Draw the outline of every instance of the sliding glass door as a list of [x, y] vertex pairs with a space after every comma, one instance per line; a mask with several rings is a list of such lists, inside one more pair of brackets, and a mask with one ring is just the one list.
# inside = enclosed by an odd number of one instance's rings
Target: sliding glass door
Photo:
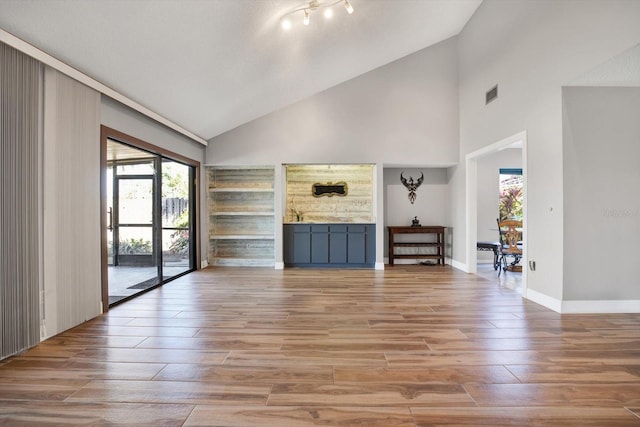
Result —
[[108, 295], [110, 305], [129, 298], [138, 293], [162, 284], [166, 280], [194, 269], [195, 264], [193, 231], [194, 167], [113, 140], [107, 139], [107, 168], [106, 172]]

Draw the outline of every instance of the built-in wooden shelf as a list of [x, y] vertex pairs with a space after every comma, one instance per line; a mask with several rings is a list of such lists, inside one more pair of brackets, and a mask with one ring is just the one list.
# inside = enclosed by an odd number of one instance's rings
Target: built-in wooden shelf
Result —
[[235, 211], [231, 211], [229, 212], [214, 212], [210, 213], [210, 215], [215, 216], [274, 216], [274, 212], [247, 212]]
[[214, 234], [209, 236], [211, 239], [222, 240], [274, 240], [274, 234], [257, 235], [259, 234], [231, 234], [227, 235], [221, 234]]
[[271, 188], [258, 188], [260, 187], [252, 188], [236, 188], [226, 187], [222, 188], [216, 187], [210, 187], [209, 190], [211, 192], [233, 192], [233, 193], [252, 192], [252, 193], [259, 192], [272, 193], [275, 191]]
[[209, 264], [223, 266], [271, 266], [275, 265], [274, 238], [275, 224], [274, 201], [274, 190], [275, 172], [273, 167], [251, 166], [226, 167], [207, 166], [209, 230]]

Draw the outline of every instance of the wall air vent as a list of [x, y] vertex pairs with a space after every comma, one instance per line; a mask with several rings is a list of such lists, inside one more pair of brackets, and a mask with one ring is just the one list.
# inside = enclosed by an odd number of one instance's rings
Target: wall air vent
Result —
[[496, 85], [488, 91], [486, 93], [486, 98], [485, 96], [486, 101], [485, 104], [488, 104], [494, 100], [498, 97], [498, 86]]

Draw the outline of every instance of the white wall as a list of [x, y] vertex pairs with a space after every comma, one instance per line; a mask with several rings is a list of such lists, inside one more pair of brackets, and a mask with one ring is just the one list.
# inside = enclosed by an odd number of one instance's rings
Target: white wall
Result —
[[[477, 241], [499, 241], [496, 220], [499, 215], [499, 170], [502, 168], [522, 168], [522, 150], [518, 148], [510, 148], [487, 155], [477, 159]], [[493, 261], [493, 252], [477, 252], [478, 261]]]
[[640, 223], [640, 88], [598, 88], [570, 87], [563, 90], [564, 114], [564, 216], [564, 300], [640, 300], [640, 291], [637, 266]]
[[[460, 146], [460, 160], [468, 153], [525, 130], [528, 138], [528, 258], [537, 262], [537, 270], [528, 275], [528, 297], [533, 295], [561, 302], [563, 295], [563, 241], [558, 237], [563, 235], [563, 195], [561, 87], [619, 53], [637, 44], [640, 39], [640, 2], [620, 0], [600, 1], [571, 1], [485, 0], [459, 36]], [[462, 264], [466, 264], [465, 241], [465, 175], [464, 164], [452, 169], [452, 210], [455, 230], [453, 258]], [[484, 93], [496, 84], [500, 85], [498, 99], [488, 105], [484, 103]]]
[[456, 39], [452, 38], [370, 72], [249, 123], [212, 139], [207, 149], [207, 163], [237, 165], [292, 163], [360, 163], [447, 166], [458, 161], [458, 112]]

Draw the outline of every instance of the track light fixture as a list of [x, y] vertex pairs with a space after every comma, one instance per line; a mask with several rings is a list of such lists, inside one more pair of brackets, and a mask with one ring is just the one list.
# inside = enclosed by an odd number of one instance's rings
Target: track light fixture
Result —
[[282, 17], [281, 22], [283, 29], [288, 30], [292, 27], [291, 17], [301, 12], [304, 26], [309, 26], [312, 12], [322, 9], [326, 18], [330, 18], [333, 14], [332, 6], [342, 3], [347, 13], [352, 14], [355, 10], [348, 0], [329, 0], [325, 1], [317, 0], [312, 0], [307, 3], [294, 9], [287, 13]]

